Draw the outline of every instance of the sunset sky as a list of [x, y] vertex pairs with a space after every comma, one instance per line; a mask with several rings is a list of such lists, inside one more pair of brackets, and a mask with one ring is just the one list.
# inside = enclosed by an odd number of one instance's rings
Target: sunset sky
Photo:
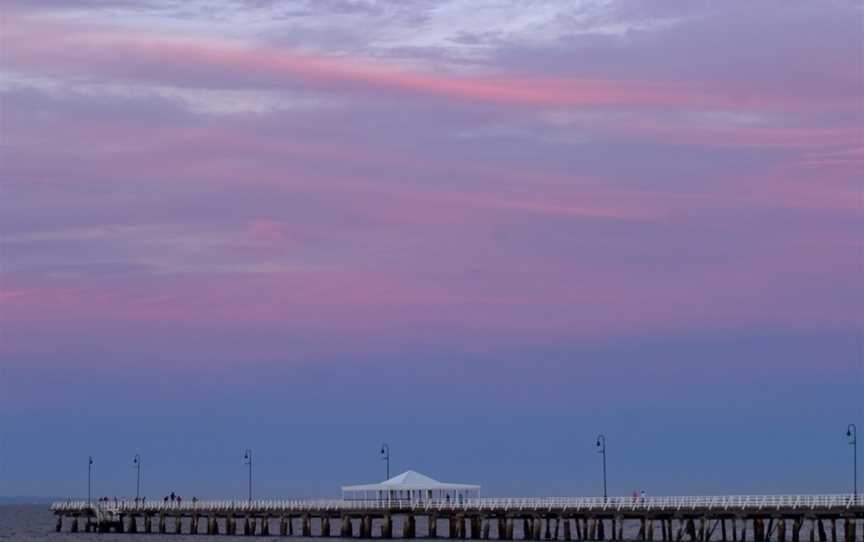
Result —
[[442, 480], [483, 484], [483, 495], [596, 495], [602, 491], [595, 436], [608, 436], [609, 494], [803, 493], [851, 491], [851, 450], [844, 433], [849, 422], [864, 428], [864, 191], [864, 4], [859, 0], [790, 1], [512, 0], [3, 0], [0, 11], [0, 495], [86, 496], [87, 455], [95, 456], [97, 495], [134, 495], [133, 455], [143, 456], [145, 496], [233, 497], [245, 495], [244, 448], [254, 449], [257, 496], [336, 496], [341, 484], [377, 481], [385, 476], [377, 451], [385, 440], [392, 448], [394, 473], [411, 468]]

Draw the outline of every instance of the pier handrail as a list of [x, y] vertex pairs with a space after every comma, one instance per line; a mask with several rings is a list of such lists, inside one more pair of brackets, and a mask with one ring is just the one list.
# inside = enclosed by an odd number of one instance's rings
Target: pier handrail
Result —
[[475, 498], [458, 500], [385, 500], [299, 499], [225, 500], [207, 500], [166, 502], [162, 500], [124, 499], [88, 503], [82, 500], [57, 501], [50, 508], [55, 512], [114, 513], [151, 513], [170, 512], [203, 513], [278, 513], [374, 511], [497, 510], [564, 510], [576, 512], [601, 511], [629, 512], [646, 511], [684, 512], [691, 511], [756, 511], [777, 510], [864, 509], [864, 495], [832, 494], [828, 495], [767, 495], [606, 497], [581, 497]]

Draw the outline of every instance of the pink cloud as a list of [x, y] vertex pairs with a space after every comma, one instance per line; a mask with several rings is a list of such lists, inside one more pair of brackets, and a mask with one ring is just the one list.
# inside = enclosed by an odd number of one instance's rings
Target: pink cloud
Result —
[[366, 58], [332, 57], [226, 40], [175, 37], [109, 27], [57, 21], [26, 15], [12, 15], [5, 43], [7, 65], [19, 70], [108, 76], [123, 79], [208, 87], [228, 86], [237, 88], [271, 86], [285, 89], [311, 84], [323, 85], [327, 90], [389, 90], [410, 95], [425, 95], [470, 102], [538, 107], [628, 105], [633, 106], [669, 106], [699, 108], [776, 108], [791, 100], [799, 107], [808, 103], [790, 96], [760, 95], [755, 92], [725, 91], [720, 88], [690, 84], [641, 81], [488, 75], [463, 76], [427, 72]]

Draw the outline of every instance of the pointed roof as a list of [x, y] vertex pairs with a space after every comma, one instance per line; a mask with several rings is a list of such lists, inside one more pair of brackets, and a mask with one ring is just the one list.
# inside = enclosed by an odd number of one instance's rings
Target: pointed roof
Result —
[[407, 485], [413, 485], [436, 486], [441, 485], [441, 482], [413, 470], [408, 470], [381, 483], [381, 485], [393, 486], [397, 488]]
[[378, 491], [401, 490], [479, 490], [480, 485], [446, 483], [440, 482], [432, 478], [418, 472], [412, 470], [408, 470], [404, 472], [380, 483], [374, 484], [367, 484], [341, 487], [343, 491]]

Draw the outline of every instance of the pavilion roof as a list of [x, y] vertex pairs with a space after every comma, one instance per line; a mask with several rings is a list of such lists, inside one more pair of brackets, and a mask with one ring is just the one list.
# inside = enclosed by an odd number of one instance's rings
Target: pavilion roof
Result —
[[367, 484], [348, 486], [343, 486], [342, 491], [373, 491], [406, 490], [480, 490], [480, 485], [464, 484], [444, 483], [412, 470], [409, 470], [382, 482], [375, 484]]

